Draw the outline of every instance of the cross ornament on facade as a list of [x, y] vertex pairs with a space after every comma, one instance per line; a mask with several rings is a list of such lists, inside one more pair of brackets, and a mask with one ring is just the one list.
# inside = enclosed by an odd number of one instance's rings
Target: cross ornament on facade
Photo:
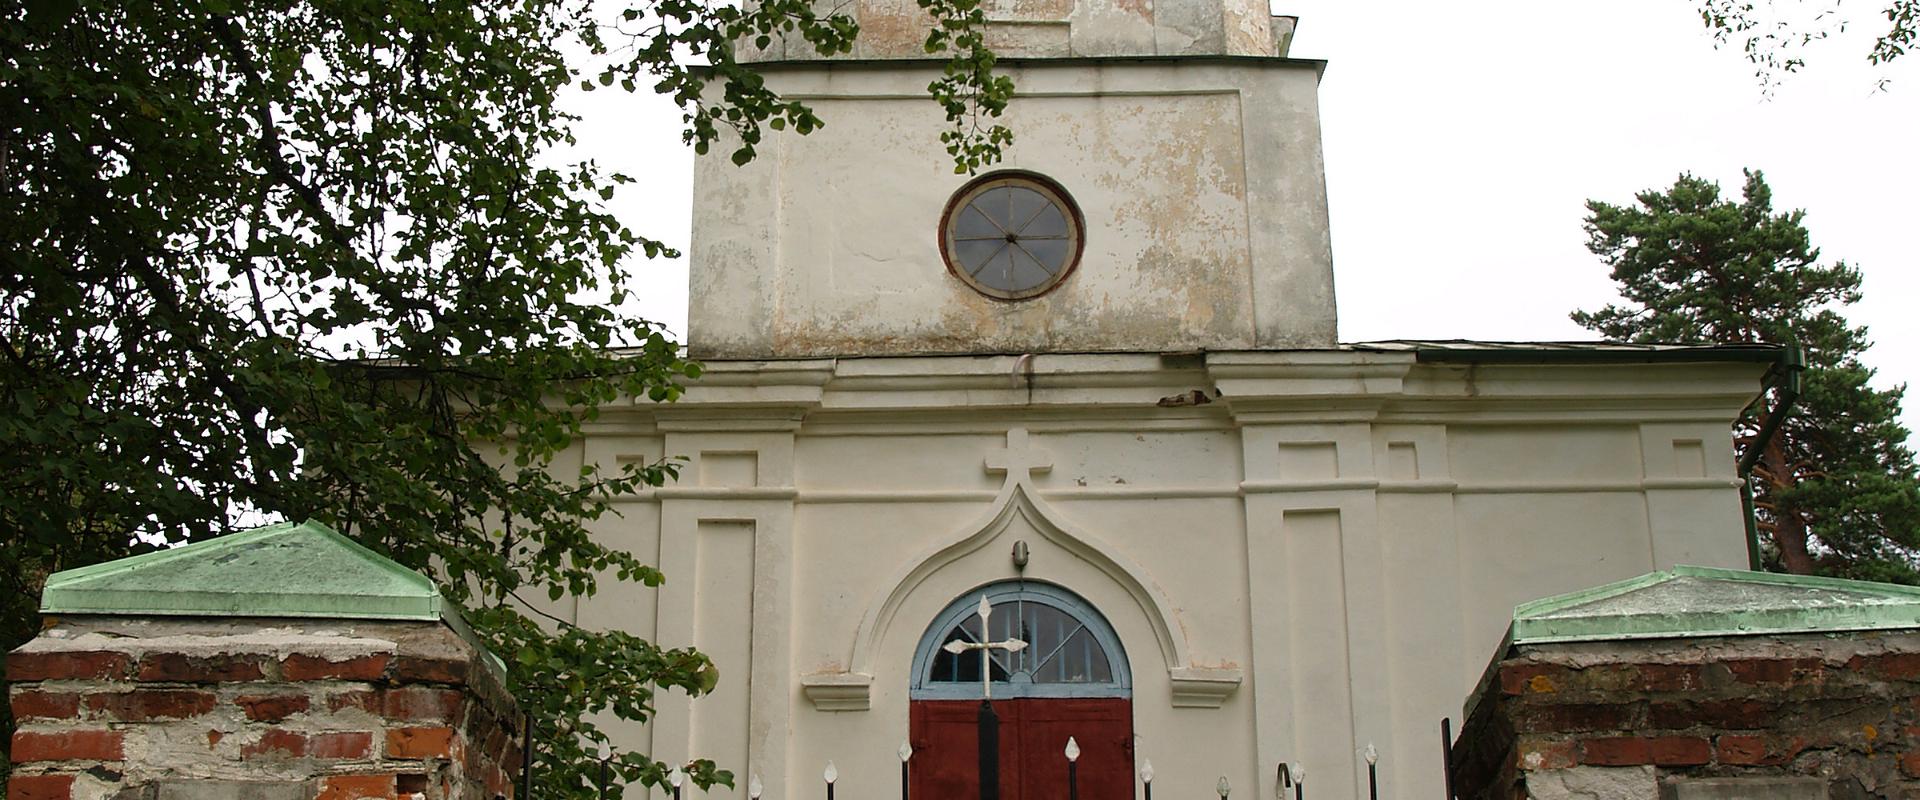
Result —
[[[981, 652], [982, 666], [983, 698], [991, 700], [991, 664], [990, 655], [993, 650], [1002, 650], [1009, 653], [1017, 653], [1028, 646], [1027, 642], [1012, 637], [1000, 642], [983, 641], [979, 642], [967, 642], [957, 638], [943, 646], [944, 650], [957, 656], [969, 650], [977, 650]], [[981, 622], [982, 639], [991, 639], [989, 623], [991, 607], [984, 594], [979, 603], [977, 614]]]
[[988, 474], [1006, 473], [1008, 482], [1015, 483], [1030, 482], [1032, 474], [1048, 472], [1052, 466], [1050, 453], [1031, 445], [1028, 429], [1017, 427], [1007, 431], [1007, 448], [987, 455], [984, 464]]

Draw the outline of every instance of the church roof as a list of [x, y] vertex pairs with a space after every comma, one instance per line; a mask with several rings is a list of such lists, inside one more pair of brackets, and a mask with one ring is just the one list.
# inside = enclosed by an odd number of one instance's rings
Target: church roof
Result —
[[214, 616], [315, 617], [396, 620], [447, 621], [458, 629], [463, 626], [429, 579], [354, 542], [319, 522], [277, 524], [190, 544], [50, 575], [42, 595], [42, 613]]
[[1779, 345], [1755, 343], [1729, 344], [1701, 343], [1634, 343], [1607, 341], [1568, 341], [1522, 342], [1474, 340], [1415, 340], [1407, 339], [1342, 344], [1341, 349], [1368, 352], [1411, 352], [1422, 362], [1467, 362], [1550, 363], [1554, 362], [1617, 363], [1695, 360], [1773, 362], [1778, 360], [1783, 349]]
[[1526, 603], [1515, 609], [1510, 636], [1510, 645], [1713, 636], [1737, 636], [1920, 628], [1920, 587], [1840, 579], [1687, 566], [1677, 566], [1671, 570]]

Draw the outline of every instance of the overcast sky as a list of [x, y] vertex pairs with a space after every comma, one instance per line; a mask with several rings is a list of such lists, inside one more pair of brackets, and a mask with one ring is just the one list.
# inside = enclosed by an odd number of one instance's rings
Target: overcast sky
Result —
[[[1342, 342], [1412, 337], [1550, 340], [1594, 338], [1566, 318], [1570, 309], [1599, 307], [1615, 296], [1605, 268], [1585, 250], [1581, 221], [1588, 197], [1625, 204], [1637, 190], [1668, 186], [1683, 170], [1715, 180], [1737, 197], [1743, 166], [1765, 171], [1778, 208], [1804, 208], [1815, 245], [1864, 271], [1866, 299], [1848, 312], [1878, 343], [1866, 356], [1883, 386], [1920, 381], [1920, 141], [1920, 53], [1886, 70], [1864, 64], [1876, 6], [1847, 3], [1867, 26], [1809, 51], [1810, 66], [1766, 98], [1739, 52], [1714, 50], [1690, 0], [1524, 1], [1457, 3], [1279, 0], [1273, 11], [1302, 18], [1292, 55], [1330, 61], [1320, 92]], [[677, 109], [655, 97], [601, 91], [579, 100], [581, 153], [642, 179], [639, 188], [623, 189], [614, 209], [636, 230], [680, 246], [688, 239], [692, 155], [679, 145]], [[633, 265], [644, 288], [641, 314], [685, 332], [686, 263], [658, 261]], [[1920, 395], [1907, 402], [1907, 427], [1920, 426]], [[1874, 89], [1879, 77], [1894, 78], [1887, 92]]]

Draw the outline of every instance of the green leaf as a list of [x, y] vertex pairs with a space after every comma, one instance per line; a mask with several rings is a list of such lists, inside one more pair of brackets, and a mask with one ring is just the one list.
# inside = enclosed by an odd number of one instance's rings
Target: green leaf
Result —
[[[615, 186], [631, 180], [569, 156], [577, 142], [565, 96], [644, 82], [682, 108], [684, 141], [704, 155], [720, 140], [735, 163], [750, 161], [767, 129], [810, 133], [823, 123], [807, 105], [778, 95], [760, 72], [733, 60], [738, 41], [807, 43], [824, 55], [853, 52], [857, 20], [794, 0], [745, 5], [679, 3], [622, 9], [623, 30], [610, 34], [588, 5], [547, 0], [477, 0], [443, 8], [404, 3], [246, 5], [219, 0], [181, 7], [32, 0], [13, 25], [0, 25], [0, 81], [15, 109], [6, 129], [8, 300], [0, 305], [9, 351], [0, 375], [0, 481], [0, 556], [18, 584], [0, 594], [0, 648], [11, 649], [35, 634], [37, 582], [49, 572], [213, 536], [251, 520], [315, 517], [433, 579], [509, 666], [511, 680], [547, 728], [536, 751], [537, 797], [575, 797], [603, 713], [641, 721], [662, 686], [712, 691], [719, 669], [697, 652], [667, 650], [621, 632], [584, 630], [533, 615], [535, 605], [594, 595], [606, 580], [659, 585], [667, 576], [592, 535], [616, 497], [678, 477], [674, 460], [608, 475], [564, 466], [604, 404], [676, 400], [702, 371], [650, 323], [627, 312], [633, 258], [679, 255], [609, 213]], [[967, 43], [930, 93], [951, 118], [956, 163], [980, 163], [1005, 141], [988, 122], [1012, 94], [980, 47], [978, 3], [931, 2], [932, 39]], [[642, 754], [621, 754], [632, 776], [659, 774]], [[712, 765], [700, 780], [728, 780]]]

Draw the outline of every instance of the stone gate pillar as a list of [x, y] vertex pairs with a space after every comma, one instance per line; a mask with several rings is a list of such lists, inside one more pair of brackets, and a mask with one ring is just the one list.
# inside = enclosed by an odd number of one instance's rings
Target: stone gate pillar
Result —
[[522, 718], [504, 687], [503, 665], [483, 649], [428, 580], [318, 524], [283, 524], [50, 576], [43, 598], [46, 630], [7, 657], [8, 692], [19, 727], [10, 745], [15, 768], [6, 795], [15, 800], [346, 800], [357, 798], [488, 800], [512, 797], [521, 757]]
[[1920, 588], [1884, 584], [1681, 566], [1623, 582], [1523, 605], [1517, 610], [1508, 638], [1467, 707], [1465, 722], [1451, 757], [1456, 795], [1464, 800], [1853, 800], [1920, 797]]

